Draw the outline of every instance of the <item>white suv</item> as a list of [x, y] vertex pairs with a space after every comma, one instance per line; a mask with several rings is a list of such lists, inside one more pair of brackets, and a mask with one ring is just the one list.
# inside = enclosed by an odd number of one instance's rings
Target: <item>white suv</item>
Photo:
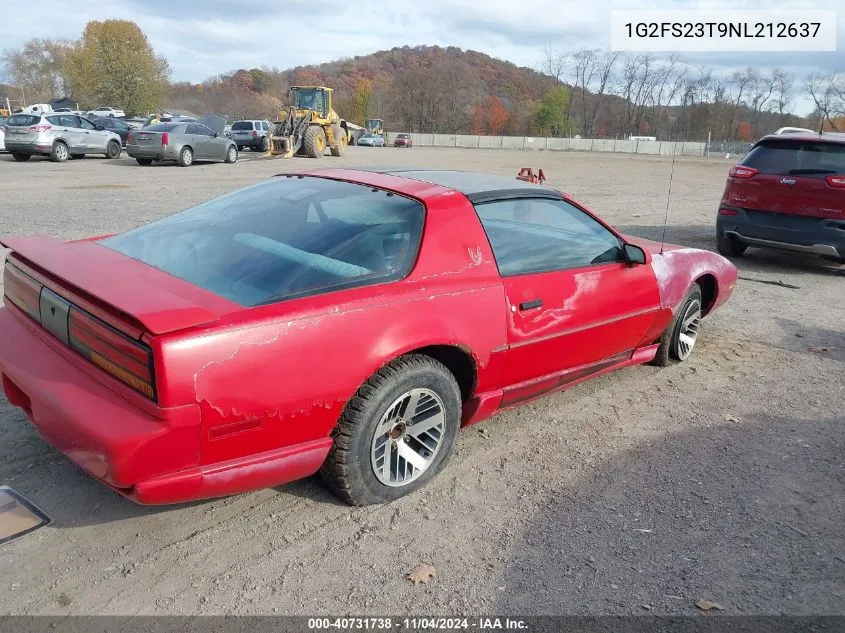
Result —
[[23, 114], [18, 113], [11, 116], [5, 124], [6, 130], [5, 141], [6, 149], [16, 161], [28, 161], [32, 155], [48, 156], [55, 162], [63, 162], [70, 158], [80, 158], [87, 154], [103, 154], [108, 158], [118, 158], [123, 150], [120, 135], [106, 130], [98, 130], [94, 123], [81, 116], [63, 113]]
[[102, 106], [88, 112], [88, 116], [97, 117], [106, 117], [125, 118], [125, 112], [122, 110], [109, 107]]

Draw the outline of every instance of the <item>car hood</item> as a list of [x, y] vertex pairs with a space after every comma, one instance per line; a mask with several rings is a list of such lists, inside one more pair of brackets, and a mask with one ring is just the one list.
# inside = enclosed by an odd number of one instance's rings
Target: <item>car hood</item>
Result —
[[199, 122], [213, 130], [219, 135], [223, 135], [226, 124], [228, 119], [226, 115], [220, 114], [210, 114], [201, 118]]

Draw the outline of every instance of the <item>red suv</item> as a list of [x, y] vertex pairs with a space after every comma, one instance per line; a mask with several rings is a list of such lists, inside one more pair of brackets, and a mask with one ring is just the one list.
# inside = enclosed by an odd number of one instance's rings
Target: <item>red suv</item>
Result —
[[769, 247], [803, 252], [845, 261], [845, 134], [831, 133], [816, 134], [790, 133], [762, 137], [736, 166], [731, 168], [717, 216], [717, 237], [718, 251], [725, 256], [741, 256], [749, 246]]

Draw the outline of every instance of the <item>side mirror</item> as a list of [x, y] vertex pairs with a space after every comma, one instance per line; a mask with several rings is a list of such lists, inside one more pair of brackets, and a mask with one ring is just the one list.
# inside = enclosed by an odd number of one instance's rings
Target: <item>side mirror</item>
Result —
[[219, 134], [215, 131], [214, 133], [213, 131], [213, 137], [217, 138], [218, 136], [219, 138]]
[[105, 130], [105, 127], [102, 125], [96, 125], [95, 128], [97, 131], [101, 131]]
[[631, 244], [625, 244], [623, 247], [624, 256], [626, 263], [633, 265], [636, 264], [646, 264], [646, 255], [644, 250], [638, 246]]

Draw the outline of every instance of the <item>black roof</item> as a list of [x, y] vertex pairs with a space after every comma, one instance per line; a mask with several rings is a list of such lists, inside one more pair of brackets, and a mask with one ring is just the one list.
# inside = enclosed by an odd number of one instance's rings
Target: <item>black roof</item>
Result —
[[363, 168], [355, 167], [356, 170], [374, 172], [427, 182], [463, 193], [474, 202], [493, 199], [500, 197], [546, 197], [560, 199], [561, 193], [549, 187], [520, 180], [515, 177], [508, 177], [483, 173], [456, 170]]

